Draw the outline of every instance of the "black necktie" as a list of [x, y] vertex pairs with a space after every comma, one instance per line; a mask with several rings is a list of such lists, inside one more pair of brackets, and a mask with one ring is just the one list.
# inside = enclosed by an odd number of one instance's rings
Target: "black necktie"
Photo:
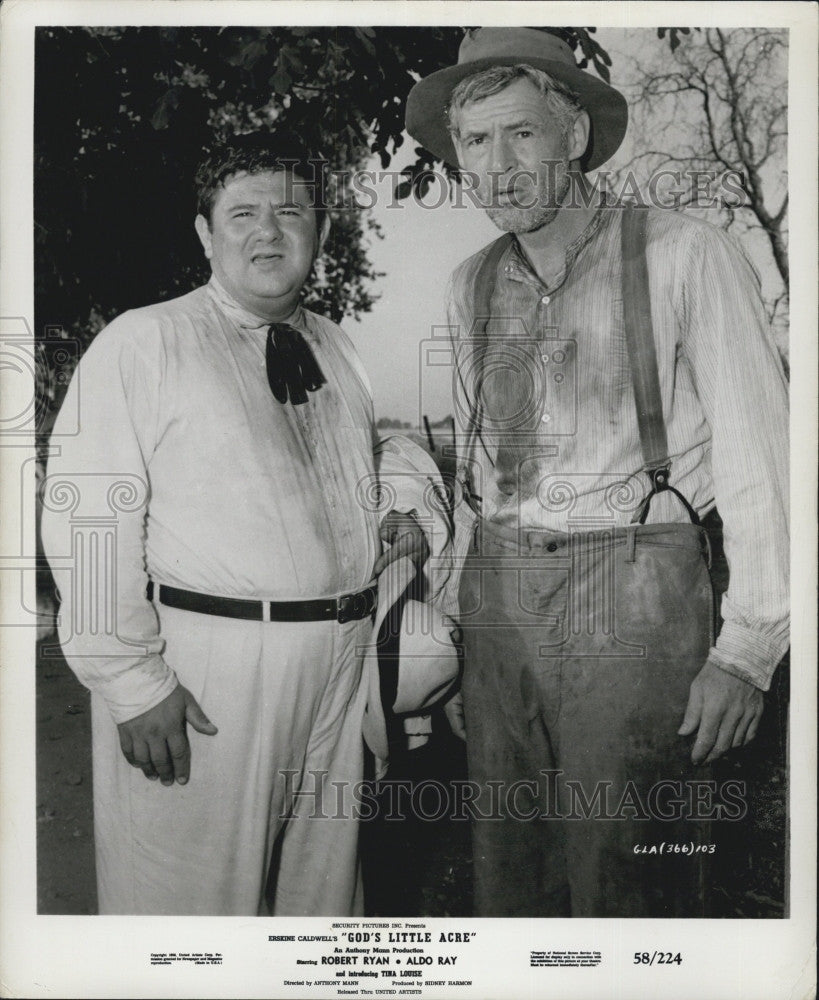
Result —
[[269, 385], [276, 399], [283, 404], [289, 399], [293, 405], [299, 405], [307, 402], [307, 393], [318, 390], [326, 380], [309, 346], [300, 331], [287, 324], [275, 323], [268, 328], [266, 347], [266, 368]]

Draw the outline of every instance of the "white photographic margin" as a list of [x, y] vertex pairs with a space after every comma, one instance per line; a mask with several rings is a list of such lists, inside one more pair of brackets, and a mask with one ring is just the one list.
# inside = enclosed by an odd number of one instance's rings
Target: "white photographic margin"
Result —
[[[496, 24], [569, 23], [616, 27], [679, 25], [789, 28], [789, 148], [791, 272], [791, 327], [792, 607], [793, 633], [790, 720], [790, 918], [780, 920], [418, 920], [430, 930], [478, 931], [473, 950], [461, 948], [457, 978], [472, 979], [471, 989], [429, 988], [424, 996], [615, 998], [738, 1000], [800, 999], [815, 996], [816, 656], [817, 251], [817, 8], [805, 3], [527, 3], [213, 2], [7, 0], [0, 10], [0, 317], [25, 320], [33, 330], [33, 102], [34, 28], [39, 24], [316, 24]], [[328, 934], [332, 918], [170, 918], [39, 916], [36, 911], [36, 882], [34, 629], [8, 628], [0, 631], [0, 763], [2, 770], [0, 829], [0, 991], [6, 997], [251, 997], [304, 996], [281, 986], [286, 948], [268, 943], [268, 934]], [[12, 566], [20, 545], [25, 504], [34, 509], [33, 420], [30, 437], [0, 443], [0, 565]], [[531, 949], [596, 949], [605, 961], [596, 969], [530, 969]], [[0, 620], [10, 620], [9, 608], [35, 606], [35, 574], [30, 572], [0, 576]], [[221, 952], [222, 966], [150, 966], [150, 952]], [[681, 951], [683, 964], [648, 968], [632, 965], [634, 951]], [[24, 387], [1, 371], [4, 412], [21, 413], [27, 404]], [[314, 988], [309, 997], [336, 997], [334, 988]], [[27, 537], [23, 551], [34, 552], [34, 537]]]

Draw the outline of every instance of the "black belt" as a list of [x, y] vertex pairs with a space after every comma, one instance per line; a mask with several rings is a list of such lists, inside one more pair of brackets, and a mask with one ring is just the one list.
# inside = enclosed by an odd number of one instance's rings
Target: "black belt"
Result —
[[160, 604], [183, 610], [225, 617], [268, 622], [303, 622], [327, 620], [335, 620], [340, 624], [355, 620], [360, 620], [375, 613], [378, 588], [374, 585], [358, 593], [334, 598], [299, 601], [257, 601], [213, 596], [160, 584], [156, 586], [150, 581], [147, 588], [147, 599], [152, 600], [157, 590]]

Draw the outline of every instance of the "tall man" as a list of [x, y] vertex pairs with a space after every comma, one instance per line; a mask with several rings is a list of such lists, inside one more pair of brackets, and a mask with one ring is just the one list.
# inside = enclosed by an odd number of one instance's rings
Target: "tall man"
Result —
[[[625, 133], [628, 109], [622, 94], [576, 67], [569, 47], [554, 34], [527, 28], [489, 28], [467, 33], [457, 63], [417, 83], [408, 99], [407, 128], [428, 150], [475, 176], [488, 216], [508, 235], [461, 264], [452, 275], [449, 308], [458, 366], [457, 410], [463, 417], [459, 464], [465, 499], [456, 511], [456, 543], [466, 658], [463, 698], [470, 777], [482, 785], [478, 816], [504, 816], [473, 823], [477, 911], [479, 915], [694, 916], [706, 913], [701, 859], [714, 849], [707, 822], [738, 817], [743, 809], [699, 767], [754, 737], [772, 674], [787, 645], [787, 389], [751, 267], [723, 231], [678, 213], [595, 204], [585, 173], [613, 156]], [[723, 629], [714, 643], [711, 591], [698, 521], [716, 507], [723, 518], [730, 584], [722, 602]], [[678, 843], [677, 853], [659, 857], [659, 845]]]
[[[92, 691], [95, 831], [100, 912], [139, 914], [350, 914], [357, 906], [357, 829], [347, 800], [340, 820], [335, 795], [361, 778], [364, 698], [359, 652], [371, 637], [376, 575], [395, 554], [423, 561], [430, 545], [414, 517], [435, 467], [412, 442], [394, 439], [385, 451], [376, 446], [370, 390], [351, 343], [337, 325], [299, 306], [299, 295], [328, 234], [329, 221], [320, 201], [319, 167], [295, 141], [260, 135], [238, 137], [205, 159], [198, 172], [196, 229], [213, 272], [208, 284], [181, 298], [125, 313], [99, 334], [81, 361], [57, 424], [44, 495], [43, 539], [62, 597], [60, 638], [70, 666]], [[394, 472], [395, 508], [382, 521], [360, 497], [378, 470]], [[79, 434], [62, 437], [62, 413], [79, 412]], [[333, 820], [317, 798], [324, 788], [333, 793]], [[380, 556], [382, 537], [393, 543], [389, 556]]]

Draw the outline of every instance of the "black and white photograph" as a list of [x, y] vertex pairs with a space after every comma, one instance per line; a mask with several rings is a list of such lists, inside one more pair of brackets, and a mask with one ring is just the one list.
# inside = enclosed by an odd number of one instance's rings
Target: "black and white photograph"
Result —
[[599, 4], [62, 4], [34, 2], [3, 7], [3, 96], [2, 473], [3, 891], [0, 959], [4, 996], [196, 996], [325, 997], [412, 993], [429, 997], [684, 996], [705, 980], [715, 1000], [815, 996], [815, 868], [816, 10], [811, 5]]

